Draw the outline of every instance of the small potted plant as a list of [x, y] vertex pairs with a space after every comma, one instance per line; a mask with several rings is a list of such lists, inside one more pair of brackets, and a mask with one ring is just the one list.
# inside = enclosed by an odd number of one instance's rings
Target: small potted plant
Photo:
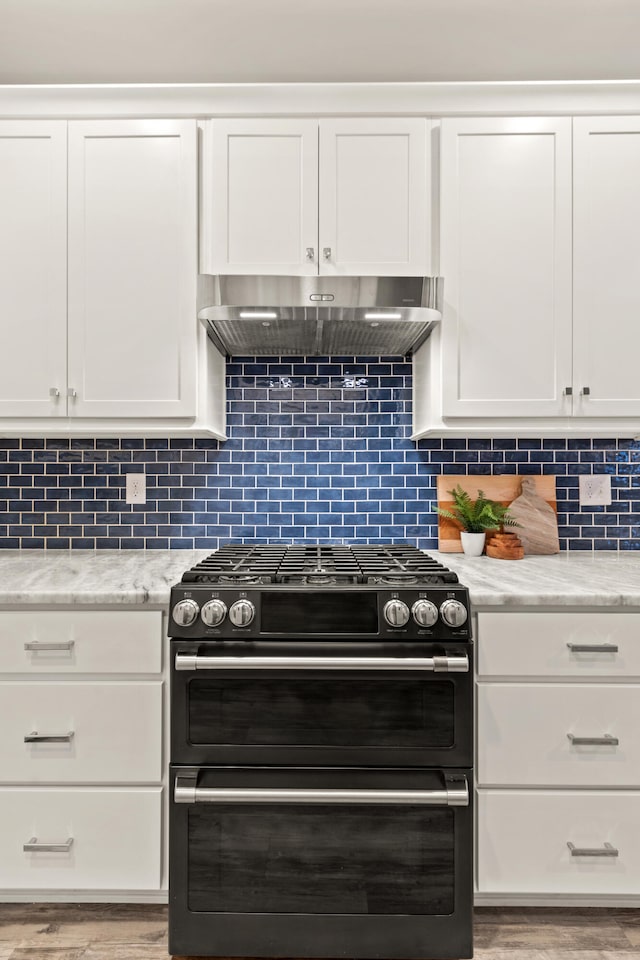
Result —
[[509, 513], [509, 509], [498, 502], [487, 499], [481, 490], [477, 490], [477, 498], [473, 501], [469, 494], [458, 485], [452, 490], [448, 491], [454, 502], [454, 509], [450, 511], [436, 506], [433, 507], [437, 513], [452, 520], [461, 526], [461, 539], [463, 551], [467, 556], [480, 556], [484, 549], [487, 530], [498, 529], [502, 526], [520, 526], [514, 517]]

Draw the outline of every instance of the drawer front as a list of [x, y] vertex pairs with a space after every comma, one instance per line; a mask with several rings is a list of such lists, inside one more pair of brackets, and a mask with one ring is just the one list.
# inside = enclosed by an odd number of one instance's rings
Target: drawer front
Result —
[[162, 669], [162, 615], [160, 611], [2, 611], [0, 615], [0, 673], [32, 673], [37, 674], [74, 673], [159, 673]]
[[[480, 785], [526, 786], [640, 786], [640, 686], [617, 684], [536, 684], [480, 683], [477, 692], [478, 714], [478, 781]], [[568, 734], [576, 738], [618, 738], [619, 743], [583, 744], [570, 740]]]
[[[61, 789], [0, 789], [0, 819], [5, 826], [0, 835], [0, 886], [4, 889], [34, 889], [159, 890], [161, 882], [160, 856], [162, 828], [160, 787], [141, 789], [116, 789], [102, 790], [87, 788]], [[40, 849], [26, 852], [23, 847], [33, 841], [38, 845], [54, 845], [62, 848], [55, 851]]]
[[[160, 781], [162, 777], [161, 755], [162, 727], [162, 682], [117, 683], [73, 682], [18, 682], [0, 683], [0, 782], [97, 783], [130, 782], [147, 783]], [[25, 737], [33, 735], [70, 738], [60, 742], [25, 742]]]
[[479, 613], [478, 618], [478, 672], [480, 677], [565, 677], [590, 679], [619, 677], [625, 679], [640, 678], [640, 613], [568, 613]]
[[[478, 888], [480, 893], [543, 894], [640, 895], [640, 792], [502, 791], [480, 790], [478, 794]], [[618, 856], [584, 855], [595, 851], [618, 852]], [[573, 856], [567, 844], [572, 843], [580, 855]]]

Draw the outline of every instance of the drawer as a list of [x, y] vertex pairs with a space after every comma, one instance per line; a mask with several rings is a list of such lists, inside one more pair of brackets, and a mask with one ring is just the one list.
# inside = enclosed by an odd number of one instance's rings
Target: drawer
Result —
[[[94, 783], [127, 782], [150, 783], [162, 780], [162, 682], [21, 682], [0, 683], [0, 782]], [[33, 732], [45, 736], [72, 736], [66, 742], [25, 742], [24, 738]]]
[[41, 673], [45, 674], [66, 673], [159, 673], [162, 669], [162, 650], [163, 646], [162, 615], [160, 611], [43, 611], [0, 612], [0, 673]]
[[524, 677], [619, 678], [628, 679], [640, 677], [640, 613], [568, 613], [479, 613], [478, 618], [478, 674], [482, 677]]
[[[480, 893], [541, 894], [640, 895], [640, 792], [604, 791], [481, 791], [478, 795], [478, 888]], [[610, 844], [619, 856], [573, 856], [567, 845], [570, 841], [579, 850], [605, 850], [605, 844]]]
[[[478, 717], [478, 781], [480, 785], [527, 786], [640, 786], [640, 686], [621, 684], [537, 684], [479, 683], [477, 691]], [[619, 745], [581, 745], [571, 741], [567, 734], [582, 738], [601, 738], [606, 734], [619, 739]]]
[[[4, 825], [0, 838], [0, 886], [4, 889], [34, 889], [159, 890], [161, 882], [162, 790], [158, 788], [101, 790], [93, 788], [50, 789], [0, 789], [0, 820]], [[53, 844], [69, 848], [56, 851], [24, 851], [23, 845], [35, 839], [38, 844]]]

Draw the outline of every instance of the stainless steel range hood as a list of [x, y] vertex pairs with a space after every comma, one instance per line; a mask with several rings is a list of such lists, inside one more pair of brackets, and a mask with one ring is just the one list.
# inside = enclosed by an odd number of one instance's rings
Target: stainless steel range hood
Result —
[[198, 317], [207, 327], [209, 335], [220, 351], [229, 355], [298, 356], [353, 355], [363, 356], [406, 355], [423, 343], [441, 317], [443, 278], [416, 277], [284, 276], [201, 275], [198, 279]]

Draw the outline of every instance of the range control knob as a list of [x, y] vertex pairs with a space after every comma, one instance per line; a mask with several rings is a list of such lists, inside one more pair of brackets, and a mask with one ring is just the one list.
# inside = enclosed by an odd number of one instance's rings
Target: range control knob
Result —
[[443, 620], [448, 626], [456, 628], [461, 626], [467, 621], [468, 615], [466, 607], [460, 601], [453, 599], [445, 601], [440, 608], [440, 613]]
[[179, 601], [175, 604], [172, 612], [172, 616], [175, 623], [181, 626], [188, 626], [194, 623], [199, 613], [199, 606], [194, 600], [188, 599], [184, 599]]
[[415, 621], [420, 627], [431, 627], [438, 621], [438, 609], [434, 603], [425, 599], [420, 599], [415, 602], [412, 607], [412, 614]]
[[252, 623], [255, 616], [255, 606], [251, 601], [244, 599], [240, 599], [232, 604], [229, 611], [229, 617], [234, 626], [239, 627], [245, 627]]
[[396, 599], [392, 599], [385, 603], [383, 610], [384, 618], [387, 624], [393, 627], [401, 627], [407, 624], [410, 614], [407, 604], [400, 600]]
[[227, 611], [227, 606], [221, 599], [212, 599], [204, 604], [201, 611], [201, 617], [203, 622], [210, 627], [215, 627], [221, 624], [225, 618]]

